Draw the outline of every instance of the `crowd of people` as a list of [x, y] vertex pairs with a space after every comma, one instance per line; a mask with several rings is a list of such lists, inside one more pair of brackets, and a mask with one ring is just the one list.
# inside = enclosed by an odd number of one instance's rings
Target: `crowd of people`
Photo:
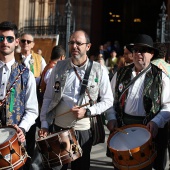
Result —
[[[17, 26], [13, 23], [6, 21], [0, 23], [0, 83], [1, 87], [0, 92], [0, 121], [2, 132], [0, 129], [0, 137], [2, 137], [8, 126], [14, 128], [17, 134], [18, 142], [23, 144], [27, 158], [25, 161], [21, 160], [21, 165], [17, 165], [19, 170], [36, 170], [40, 169], [67, 170], [69, 162], [72, 170], [90, 170], [90, 155], [93, 144], [93, 134], [91, 130], [91, 117], [105, 113], [105, 118], [107, 122], [107, 127], [112, 135], [118, 133], [122, 134], [126, 131], [125, 127], [144, 127], [151, 136], [152, 141], [148, 147], [151, 151], [144, 152], [145, 147], [140, 154], [142, 161], [144, 156], [148, 159], [143, 162], [135, 164], [136, 169], [147, 170], [164, 170], [166, 165], [169, 135], [170, 105], [170, 66], [165, 60], [167, 49], [164, 43], [154, 43], [152, 39], [149, 35], [139, 34], [133, 42], [124, 46], [122, 56], [118, 56], [120, 48], [119, 44], [116, 40], [113, 47], [110, 41], [103, 45], [100, 45], [98, 54], [94, 56], [87, 56], [91, 46], [90, 38], [84, 30], [77, 30], [71, 34], [68, 44], [70, 57], [67, 56], [63, 47], [59, 45], [53, 47], [48, 65], [42, 55], [41, 49], [36, 53], [32, 50], [35, 44], [33, 35], [29, 33], [24, 33], [19, 36]], [[129, 157], [125, 159], [126, 165], [120, 163], [125, 157], [119, 153], [115, 154], [108, 147], [107, 156], [111, 157], [115, 169], [131, 168], [132, 164], [127, 163], [134, 159], [135, 155], [129, 151]], [[56, 155], [56, 149], [67, 151], [66, 155]], [[52, 153], [58, 158], [59, 162], [48, 160]], [[15, 150], [11, 144], [10, 149], [11, 158]], [[73, 146], [73, 152], [67, 149], [68, 143]], [[16, 165], [10, 163], [8, 168], [14, 169]], [[6, 159], [11, 160], [6, 155], [2, 155], [2, 159]], [[7, 167], [0, 162], [0, 169]], [[73, 161], [67, 162], [68, 157], [71, 157]], [[36, 139], [36, 132], [38, 126], [38, 139]], [[136, 138], [132, 138], [132, 142], [135, 142]], [[147, 153], [151, 154], [149, 159]], [[68, 138], [67, 143], [65, 138]]]

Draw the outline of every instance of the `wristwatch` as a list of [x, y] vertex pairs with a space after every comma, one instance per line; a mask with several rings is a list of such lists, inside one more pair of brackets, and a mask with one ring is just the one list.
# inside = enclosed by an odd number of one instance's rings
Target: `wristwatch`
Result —
[[85, 117], [90, 117], [91, 115], [91, 111], [87, 108], [85, 113]]

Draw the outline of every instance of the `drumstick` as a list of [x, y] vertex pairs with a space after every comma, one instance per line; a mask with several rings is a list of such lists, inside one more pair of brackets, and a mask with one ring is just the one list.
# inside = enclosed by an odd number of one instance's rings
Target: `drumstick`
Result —
[[[69, 111], [63, 113], [56, 116], [57, 117], [59, 117], [63, 115], [67, 114], [71, 112], [71, 108]], [[77, 108], [81, 108], [85, 106], [89, 105], [89, 103], [86, 103], [82, 105], [77, 107]]]
[[127, 131], [120, 129], [122, 128], [115, 128], [116, 131], [121, 132], [125, 134], [128, 134], [128, 132], [125, 132]]

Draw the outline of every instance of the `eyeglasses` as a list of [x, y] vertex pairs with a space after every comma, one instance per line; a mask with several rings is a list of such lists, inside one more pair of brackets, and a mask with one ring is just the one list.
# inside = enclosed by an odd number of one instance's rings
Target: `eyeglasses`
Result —
[[29, 44], [34, 41], [22, 39], [20, 41], [24, 44], [26, 41], [28, 45]]
[[83, 43], [76, 41], [77, 42], [71, 41], [67, 43], [69, 44], [67, 45], [72, 45], [77, 44], [75, 45], [80, 46], [86, 44], [90, 44], [88, 43]]
[[3, 42], [5, 39], [6, 37], [7, 42], [10, 43], [14, 42], [14, 38], [15, 39], [13, 36], [0, 36], [0, 42]]
[[135, 53], [147, 53], [145, 52], [151, 53], [153, 50], [147, 47], [134, 47], [132, 51]]

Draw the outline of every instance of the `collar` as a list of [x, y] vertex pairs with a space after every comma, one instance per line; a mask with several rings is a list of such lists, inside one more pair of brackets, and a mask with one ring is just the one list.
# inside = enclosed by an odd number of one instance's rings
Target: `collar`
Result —
[[85, 63], [81, 66], [80, 67], [74, 64], [73, 63], [71, 59], [71, 66], [76, 68], [77, 69], [86, 69], [87, 67], [88, 61], [89, 63], [89, 58], [87, 56], [87, 59]]
[[2, 68], [5, 64], [6, 66], [10, 71], [12, 65], [15, 63], [15, 59], [13, 58], [12, 60], [7, 63], [5, 63], [1, 61], [0, 62], [0, 68]]

